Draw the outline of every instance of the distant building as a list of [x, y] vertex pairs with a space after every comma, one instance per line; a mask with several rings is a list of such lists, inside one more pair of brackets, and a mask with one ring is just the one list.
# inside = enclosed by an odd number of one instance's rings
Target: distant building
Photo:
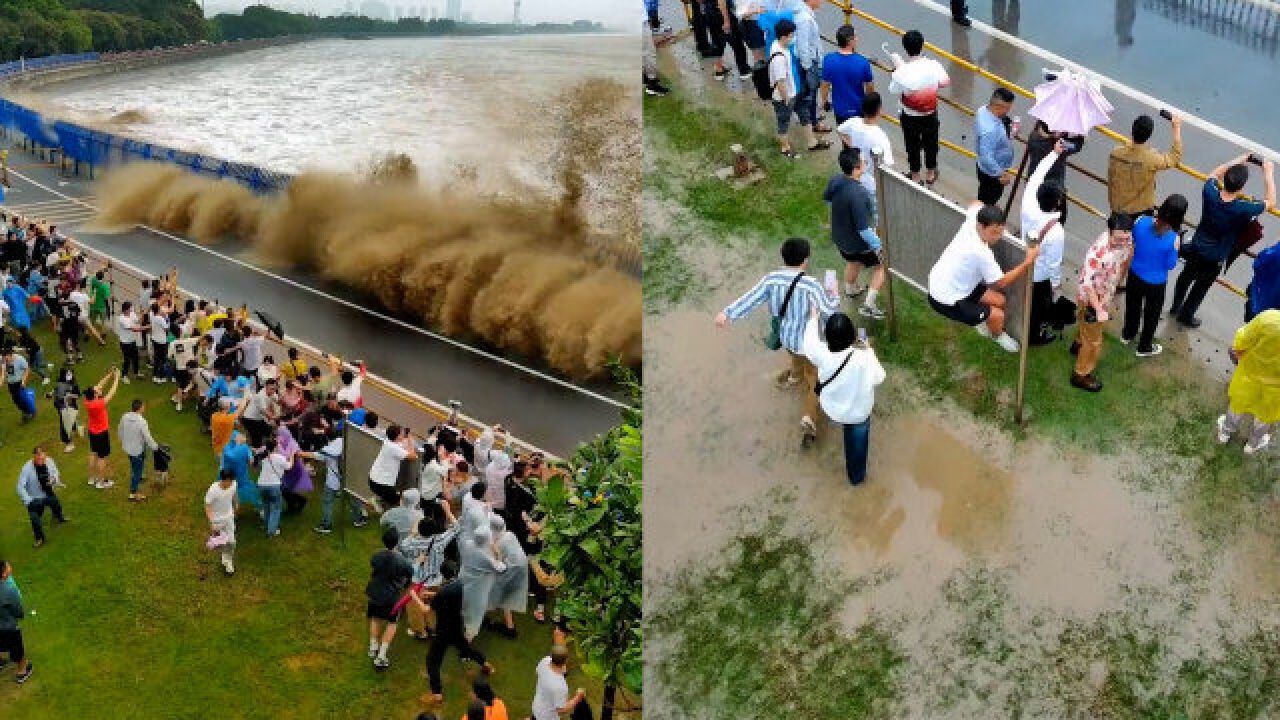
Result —
[[445, 17], [450, 20], [456, 21], [460, 20], [462, 16], [461, 9], [461, 0], [446, 0], [446, 6]]
[[364, 0], [360, 6], [360, 14], [370, 18], [385, 20], [392, 20], [391, 10], [387, 5], [379, 0]]
[[468, 23], [472, 22], [472, 12], [465, 12], [461, 14], [460, 21], [464, 23]]

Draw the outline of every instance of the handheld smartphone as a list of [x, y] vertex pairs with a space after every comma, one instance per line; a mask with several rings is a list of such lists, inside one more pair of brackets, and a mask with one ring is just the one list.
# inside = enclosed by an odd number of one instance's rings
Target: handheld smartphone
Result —
[[1251, 153], [1246, 157], [1246, 161], [1257, 166], [1262, 166], [1262, 159], [1256, 154]]
[[868, 337], [867, 332], [865, 327], [857, 327], [857, 337], [859, 344], [866, 346], [868, 342]]
[[1171, 121], [1173, 116], [1171, 112], [1167, 109], [1161, 109], [1159, 112], [1160, 117], [1164, 118], [1166, 120]]
[[1079, 150], [1079, 144], [1076, 142], [1064, 141], [1064, 145], [1066, 152], [1071, 153], [1075, 152]]

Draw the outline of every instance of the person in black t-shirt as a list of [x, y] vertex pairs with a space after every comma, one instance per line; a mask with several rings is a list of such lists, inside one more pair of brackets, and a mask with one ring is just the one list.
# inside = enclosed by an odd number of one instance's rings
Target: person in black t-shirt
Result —
[[494, 669], [482, 653], [466, 640], [462, 615], [463, 597], [463, 584], [455, 580], [443, 586], [432, 598], [430, 604], [436, 618], [435, 633], [426, 657], [426, 665], [432, 697], [423, 699], [435, 703], [443, 702], [440, 668], [446, 653], [450, 647], [457, 647], [461, 658], [471, 660], [481, 665], [484, 674], [491, 674]]
[[396, 606], [397, 602], [409, 586], [413, 571], [409, 562], [395, 550], [399, 541], [399, 535], [395, 528], [388, 528], [382, 535], [384, 549], [375, 553], [371, 559], [372, 575], [366, 587], [368, 600], [367, 617], [370, 622], [370, 639], [369, 656], [375, 668], [381, 670], [389, 667], [387, 652], [396, 632], [398, 613]]

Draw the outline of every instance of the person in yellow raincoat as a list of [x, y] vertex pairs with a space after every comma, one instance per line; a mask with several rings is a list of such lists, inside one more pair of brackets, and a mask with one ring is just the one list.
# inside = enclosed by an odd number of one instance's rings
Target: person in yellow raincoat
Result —
[[1222, 444], [1228, 443], [1249, 415], [1253, 417], [1253, 425], [1244, 448], [1245, 454], [1253, 454], [1267, 446], [1276, 423], [1280, 421], [1280, 310], [1271, 309], [1263, 312], [1237, 331], [1230, 354], [1237, 366], [1228, 389], [1229, 401], [1228, 411], [1217, 419], [1218, 442]]

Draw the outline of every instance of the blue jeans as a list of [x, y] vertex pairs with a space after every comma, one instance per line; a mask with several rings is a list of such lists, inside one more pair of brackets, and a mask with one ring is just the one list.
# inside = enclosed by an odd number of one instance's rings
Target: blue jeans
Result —
[[861, 423], [843, 425], [843, 431], [846, 466], [849, 481], [853, 485], [859, 485], [865, 480], [867, 459], [869, 452], [869, 442], [870, 418]]
[[141, 483], [145, 467], [145, 450], [144, 453], [137, 456], [128, 455], [131, 473], [130, 482], [130, 494], [136, 494]]
[[283, 507], [283, 494], [280, 486], [260, 486], [259, 489], [262, 500], [266, 523], [266, 531], [269, 536], [274, 534], [278, 529]]
[[[322, 517], [320, 525], [327, 529], [332, 529], [332, 521], [333, 509], [342, 492], [341, 490], [335, 490], [325, 487], [323, 491], [322, 502]], [[353, 524], [363, 521], [365, 518], [361, 506], [355, 502], [350, 502], [350, 509], [351, 520]]]
[[43, 379], [49, 378], [49, 373], [46, 360], [44, 356], [43, 349], [35, 352], [34, 356], [31, 358], [30, 369]]
[[795, 111], [800, 120], [800, 124], [804, 126], [816, 125], [819, 117], [818, 108], [818, 89], [821, 83], [821, 62], [817, 61], [807, 68], [803, 69], [807, 86], [804, 93], [798, 96], [796, 100]]

